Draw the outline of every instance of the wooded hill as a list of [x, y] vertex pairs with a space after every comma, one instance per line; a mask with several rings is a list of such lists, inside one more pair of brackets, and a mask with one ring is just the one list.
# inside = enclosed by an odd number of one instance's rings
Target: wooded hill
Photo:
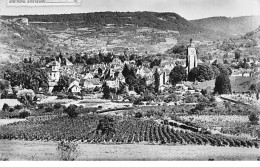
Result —
[[[173, 30], [178, 31], [182, 34], [191, 34], [203, 32], [203, 28], [199, 28], [194, 25], [184, 18], [175, 13], [167, 13], [145, 12], [97, 12], [93, 13], [68, 14], [44, 15], [31, 15], [17, 16], [20, 17], [25, 17], [29, 19], [29, 22], [58, 22], [61, 24], [69, 26], [93, 26], [97, 27], [104, 26], [107, 24], [115, 24], [115, 26], [123, 26], [127, 24], [132, 24], [136, 26], [142, 27], [146, 27], [155, 28], [162, 30]], [[4, 16], [7, 18], [12, 18], [15, 16]]]
[[189, 21], [195, 26], [200, 27], [211, 30], [216, 31], [228, 33], [234, 35], [244, 35], [249, 32], [253, 31], [258, 28], [258, 27], [260, 24], [260, 16], [244, 16], [240, 17], [236, 17], [232, 18], [228, 17], [213, 17], [195, 20]]

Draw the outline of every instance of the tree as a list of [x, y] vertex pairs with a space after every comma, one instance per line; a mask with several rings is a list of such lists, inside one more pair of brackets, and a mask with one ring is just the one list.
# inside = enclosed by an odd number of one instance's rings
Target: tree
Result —
[[28, 59], [26, 58], [25, 57], [23, 62], [25, 63], [28, 63]]
[[213, 72], [214, 76], [213, 78], [215, 78], [220, 74], [220, 70], [216, 67], [218, 66], [212, 65], [210, 66]]
[[179, 66], [175, 66], [171, 72], [170, 73], [169, 79], [172, 84], [173, 85], [177, 84], [179, 82], [183, 81], [187, 79], [187, 75], [185, 67]]
[[225, 64], [218, 64], [216, 65], [220, 72], [221, 73], [227, 75], [231, 75], [232, 74], [232, 70], [229, 65]]
[[222, 73], [216, 78], [214, 92], [220, 94], [231, 94], [232, 91], [231, 88], [230, 80], [228, 75]]
[[125, 78], [130, 74], [130, 70], [127, 64], [125, 64], [123, 69], [122, 74]]
[[231, 76], [232, 75], [232, 71], [231, 67], [227, 64], [224, 64], [225, 67], [228, 71], [228, 75]]
[[10, 108], [8, 104], [4, 103], [3, 108], [2, 106], [2, 111], [7, 112], [8, 112]]
[[249, 89], [251, 91], [254, 93], [257, 93], [258, 92], [258, 88], [257, 88], [256, 84], [252, 84]]
[[104, 73], [103, 72], [101, 68], [98, 68], [98, 73], [100, 76]]
[[159, 92], [160, 80], [160, 75], [157, 68], [156, 69], [156, 70], [154, 74], [155, 84], [155, 92], [158, 93]]
[[33, 103], [33, 102], [35, 95], [34, 91], [30, 89], [22, 89], [24, 90], [19, 90], [17, 93], [17, 100], [21, 103], [22, 103], [26, 106], [32, 105]]
[[38, 93], [39, 89], [40, 88], [44, 88], [42, 89], [47, 90], [48, 86], [48, 76], [45, 70], [42, 69], [38, 67], [34, 64], [30, 64], [21, 63], [17, 64], [13, 64], [9, 65], [4, 68], [4, 79], [8, 80], [10, 83], [12, 87], [17, 86], [22, 86], [22, 88], [29, 89], [31, 89]]
[[259, 120], [259, 116], [254, 112], [249, 115], [249, 120], [252, 125], [258, 125], [259, 123], [258, 124]]
[[161, 63], [161, 59], [154, 59], [150, 64], [150, 68], [153, 68], [155, 66], [160, 66]]
[[2, 94], [6, 89], [10, 88], [9, 87], [9, 82], [7, 80], [1, 79], [0, 80], [0, 99]]
[[189, 82], [190, 81], [195, 81], [197, 79], [199, 71], [199, 68], [197, 67], [195, 67], [191, 69], [188, 75]]
[[57, 84], [58, 90], [60, 91], [67, 90], [69, 86], [71, 79], [70, 77], [63, 75], [61, 75]]
[[110, 93], [110, 89], [106, 82], [105, 82], [102, 87], [103, 87], [103, 98], [105, 99], [109, 99], [111, 97]]
[[72, 104], [68, 106], [64, 111], [64, 113], [66, 113], [70, 118], [74, 118], [78, 116], [79, 113], [75, 110], [77, 110], [77, 105], [73, 104], [72, 106]]
[[241, 55], [239, 51], [235, 51], [235, 59], [238, 61], [240, 59]]
[[211, 67], [207, 65], [200, 65], [199, 67], [198, 74], [198, 78], [197, 76], [198, 81], [202, 81], [201, 82], [213, 79], [214, 75], [214, 73], [212, 69], [213, 68], [209, 68]]

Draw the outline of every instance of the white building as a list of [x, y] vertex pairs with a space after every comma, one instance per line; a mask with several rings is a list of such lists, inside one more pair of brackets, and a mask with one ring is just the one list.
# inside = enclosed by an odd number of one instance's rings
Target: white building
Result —
[[49, 78], [49, 80], [53, 82], [58, 82], [60, 77], [60, 63], [58, 61], [54, 61], [47, 64], [48, 69], [47, 67], [47, 71]]

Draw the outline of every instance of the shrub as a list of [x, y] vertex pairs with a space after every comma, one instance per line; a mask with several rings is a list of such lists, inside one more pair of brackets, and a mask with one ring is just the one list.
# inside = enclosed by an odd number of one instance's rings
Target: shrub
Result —
[[5, 112], [8, 112], [10, 108], [8, 104], [4, 103], [3, 108], [2, 106], [2, 110]]
[[43, 109], [45, 106], [45, 104], [38, 104], [38, 109]]
[[25, 118], [30, 116], [30, 111], [25, 109], [21, 110], [20, 109], [18, 116], [20, 118]]
[[76, 105], [71, 105], [67, 107], [64, 111], [69, 117], [74, 118], [78, 116], [78, 112], [76, 111], [77, 107]]
[[43, 110], [47, 113], [49, 113], [54, 111], [53, 107], [47, 107]]
[[255, 113], [251, 113], [249, 116], [249, 120], [252, 125], [258, 125], [259, 123], [258, 124], [259, 120], [259, 116]]
[[13, 112], [14, 110], [15, 109], [11, 107], [9, 110], [9, 112]]
[[16, 105], [15, 104], [14, 109], [19, 110], [23, 108], [23, 106], [21, 105]]
[[25, 105], [31, 105], [33, 102], [33, 98], [34, 100], [35, 95], [34, 91], [30, 89], [22, 89], [24, 90], [19, 90], [17, 94], [17, 100]]
[[135, 118], [142, 118], [143, 114], [141, 112], [137, 112], [136, 114], [135, 112]]
[[59, 109], [63, 106], [59, 103], [55, 103], [54, 108], [55, 109]]
[[62, 141], [58, 143], [57, 150], [59, 157], [60, 160], [67, 161], [73, 161], [78, 157], [80, 152], [78, 144], [76, 143], [69, 142], [65, 141]]

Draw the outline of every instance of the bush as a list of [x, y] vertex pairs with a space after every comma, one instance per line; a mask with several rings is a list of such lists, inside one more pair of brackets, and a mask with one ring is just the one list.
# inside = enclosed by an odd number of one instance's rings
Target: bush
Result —
[[19, 90], [17, 94], [17, 100], [25, 105], [29, 105], [33, 104], [33, 100], [35, 96], [35, 94], [33, 90], [29, 89], [22, 89], [24, 90]]
[[67, 161], [73, 161], [79, 156], [80, 150], [79, 152], [79, 147], [77, 143], [75, 143], [64, 141], [62, 141], [58, 143], [57, 150], [59, 157], [60, 160]]
[[43, 109], [45, 106], [45, 104], [38, 104], [38, 109]]
[[63, 106], [59, 103], [56, 103], [54, 106], [54, 109], [59, 109]]
[[249, 120], [252, 125], [258, 125], [259, 123], [258, 124], [259, 120], [259, 116], [255, 113], [251, 113], [249, 116]]
[[71, 105], [67, 107], [64, 111], [69, 117], [74, 118], [78, 116], [78, 112], [76, 111], [77, 107], [76, 105]]
[[4, 103], [3, 108], [2, 106], [2, 110], [5, 112], [8, 112], [10, 108], [8, 104]]
[[47, 113], [49, 113], [54, 111], [53, 107], [47, 107], [43, 110]]
[[13, 112], [14, 110], [15, 109], [11, 107], [9, 110], [9, 112]]
[[135, 118], [142, 118], [143, 114], [141, 112], [137, 112], [136, 114], [135, 112]]
[[31, 111], [27, 110], [23, 109], [25, 110], [21, 110], [18, 115], [19, 118], [23, 118], [23, 119], [30, 116], [30, 112]]
[[23, 108], [23, 106], [21, 105], [16, 105], [15, 104], [14, 109], [19, 110]]

